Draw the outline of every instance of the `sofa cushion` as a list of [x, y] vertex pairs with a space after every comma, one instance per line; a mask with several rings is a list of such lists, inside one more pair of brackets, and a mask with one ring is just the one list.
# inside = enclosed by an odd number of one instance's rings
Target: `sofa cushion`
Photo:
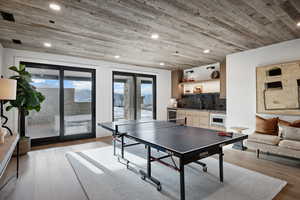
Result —
[[280, 141], [280, 137], [278, 136], [264, 134], [258, 133], [254, 133], [250, 135], [249, 134], [248, 139], [249, 141], [254, 142], [266, 144], [271, 145], [278, 145]]
[[273, 135], [278, 135], [278, 118], [273, 118], [267, 119], [261, 118], [263, 117], [256, 116], [256, 132], [264, 134]]
[[289, 126], [281, 126], [282, 130], [282, 131], [281, 135], [283, 139], [294, 140], [300, 141], [300, 128], [293, 127]]
[[300, 128], [300, 120], [295, 120], [297, 121], [290, 122], [283, 120], [279, 119], [278, 124], [281, 126], [289, 126], [296, 127]]
[[286, 148], [300, 151], [300, 141], [288, 140], [283, 140], [279, 142], [279, 146], [282, 147]]

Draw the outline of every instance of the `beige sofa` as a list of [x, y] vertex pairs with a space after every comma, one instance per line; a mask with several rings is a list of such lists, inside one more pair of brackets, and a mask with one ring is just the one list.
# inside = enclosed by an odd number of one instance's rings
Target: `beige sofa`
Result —
[[279, 155], [284, 156], [300, 159], [300, 141], [283, 139], [281, 137], [272, 135], [267, 135], [258, 133], [254, 133], [250, 135], [246, 141], [246, 145], [249, 149], [256, 150], [258, 159], [259, 157], [260, 152], [270, 153]]

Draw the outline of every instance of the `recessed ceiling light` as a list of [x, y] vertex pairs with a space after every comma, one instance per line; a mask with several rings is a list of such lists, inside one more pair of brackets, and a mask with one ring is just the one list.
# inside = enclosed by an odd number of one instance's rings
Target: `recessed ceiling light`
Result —
[[160, 66], [164, 66], [166, 64], [162, 62], [161, 61]]
[[210, 49], [207, 49], [203, 50], [203, 53], [207, 54], [210, 53]]
[[121, 57], [118, 55], [113, 56], [117, 59], [119, 59]]
[[51, 10], [60, 11], [61, 10], [61, 6], [55, 3], [50, 3], [49, 6], [49, 8], [53, 9]]
[[159, 37], [160, 36], [156, 33], [153, 33], [151, 36], [152, 39], [158, 39]]
[[52, 44], [48, 42], [44, 42], [44, 46], [49, 48], [52, 47]]
[[297, 26], [300, 27], [300, 22], [299, 23], [298, 21]]

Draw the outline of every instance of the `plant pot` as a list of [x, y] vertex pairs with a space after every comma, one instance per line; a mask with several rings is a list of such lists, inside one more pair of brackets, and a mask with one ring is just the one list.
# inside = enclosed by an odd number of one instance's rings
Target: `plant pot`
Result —
[[[21, 137], [19, 141], [19, 155], [24, 155], [28, 153], [31, 149], [31, 141], [30, 137]], [[17, 149], [15, 149], [14, 154], [15, 155], [17, 155]]]

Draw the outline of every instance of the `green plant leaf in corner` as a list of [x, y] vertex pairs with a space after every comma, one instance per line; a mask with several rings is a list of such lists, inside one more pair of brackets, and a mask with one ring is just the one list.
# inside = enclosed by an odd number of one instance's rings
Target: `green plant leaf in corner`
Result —
[[9, 111], [13, 108], [15, 107], [12, 106], [7, 106], [6, 109], [6, 111]]
[[19, 71], [17, 67], [13, 66], [9, 67], [9, 69], [15, 72], [19, 73]]
[[20, 64], [19, 69], [19, 71], [25, 71], [26, 66], [24, 64]]
[[32, 80], [31, 79], [31, 74], [27, 71], [26, 70], [26, 66], [24, 65], [20, 65], [18, 69], [15, 65], [8, 68], [11, 70], [17, 73], [9, 78], [17, 80], [17, 96], [16, 100], [9, 100], [9, 103], [6, 109], [6, 110], [10, 110], [13, 108], [17, 108], [19, 111], [19, 113], [23, 113], [23, 120], [26, 115], [29, 115], [29, 111], [34, 110], [38, 111], [39, 112], [41, 108], [41, 104], [45, 99], [45, 97], [32, 85], [31, 84]]

